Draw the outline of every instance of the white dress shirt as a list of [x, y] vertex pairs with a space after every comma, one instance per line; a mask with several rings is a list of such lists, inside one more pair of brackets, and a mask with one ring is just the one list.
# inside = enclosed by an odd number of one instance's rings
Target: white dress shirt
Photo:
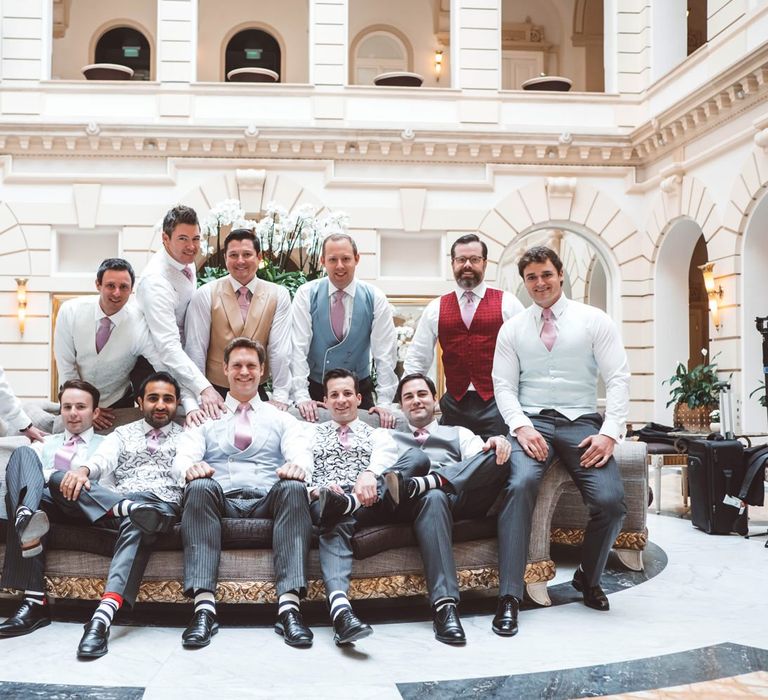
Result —
[[[369, 471], [378, 476], [385, 470], [393, 466], [398, 459], [398, 448], [388, 429], [374, 428], [370, 436], [371, 444], [371, 457], [368, 465], [363, 465], [363, 469]], [[350, 440], [354, 443], [367, 438], [362, 431], [366, 425], [363, 421], [357, 419], [348, 424], [350, 431]], [[331, 419], [330, 423], [337, 429], [342, 426], [337, 422]]]
[[[404, 364], [404, 375], [414, 373], [428, 374], [434, 362], [435, 350], [438, 338], [441, 297], [437, 297], [429, 302], [421, 316], [417, 328], [411, 341], [408, 346], [407, 354]], [[522, 303], [510, 292], [504, 291], [502, 295], [502, 318], [505, 322], [524, 309]], [[454, 289], [461, 310], [468, 303], [464, 295], [465, 291], [472, 291], [479, 299], [474, 302], [475, 310], [480, 302], [484, 297], [488, 286], [483, 282], [471, 290], [458, 286]], [[470, 383], [467, 391], [475, 391], [475, 387]]]
[[[299, 421], [288, 413], [260, 400], [257, 394], [249, 403], [253, 410], [248, 412], [252, 438], [251, 446], [256, 448], [264, 443], [268, 434], [274, 432], [279, 434], [280, 451], [285, 462], [294, 463], [303, 469], [306, 475], [305, 483], [309, 484], [311, 480], [313, 461], [308, 424]], [[172, 474], [181, 486], [185, 483], [187, 469], [194, 464], [207, 459], [208, 446], [226, 443], [234, 446], [236, 421], [239, 417], [236, 412], [240, 402], [228, 394], [225, 400], [228, 411], [219, 419], [185, 431], [178, 443]], [[222, 468], [216, 476], [225, 493], [242, 487], [236, 480], [225, 475]], [[258, 468], [258, 454], [250, 463], [252, 471]], [[251, 483], [247, 486], [260, 486], [262, 481], [267, 486], [266, 480], [257, 479], [257, 483]], [[216, 464], [211, 463], [212, 468], [216, 469]]]
[[[195, 398], [211, 384], [183, 350], [180, 328], [183, 328], [186, 309], [195, 287], [195, 276], [193, 266], [186, 266], [173, 259], [162, 247], [155, 254], [137, 283], [136, 290], [136, 297], [139, 307], [143, 313], [153, 341], [164, 362], [176, 377], [184, 377], [193, 390]], [[191, 283], [181, 272], [186, 267], [193, 272]]]
[[[139, 356], [144, 356], [157, 371], [170, 371], [159, 355], [151, 338], [145, 320], [134, 299], [130, 299], [121, 310], [109, 317], [112, 329], [111, 334], [101, 353], [95, 354], [95, 336], [102, 318], [108, 317], [102, 310], [98, 295], [91, 295], [65, 301], [57, 316], [54, 337], [54, 353], [58, 370], [59, 385], [70, 379], [80, 379], [90, 382], [101, 391], [101, 405], [109, 406], [124, 396], [130, 384], [130, 374]], [[194, 390], [188, 384], [186, 375], [176, 375], [177, 380], [187, 389], [181, 400], [187, 412], [198, 405], [189, 394]], [[93, 320], [88, 333], [78, 333], [81, 313], [89, 314]]]
[[[398, 382], [395, 368], [397, 361], [397, 338], [390, 304], [383, 292], [373, 285], [368, 285], [373, 294], [373, 318], [370, 343], [371, 353], [376, 365], [376, 391], [379, 405], [391, 404]], [[307, 358], [312, 336], [312, 320], [310, 316], [311, 290], [323, 280], [314, 280], [299, 287], [294, 297], [292, 308], [292, 336], [293, 340], [291, 369], [295, 402], [299, 403], [310, 400], [308, 385], [309, 368]], [[344, 290], [344, 302], [345, 311], [344, 334], [348, 334], [357, 284], [367, 284], [353, 280]], [[329, 297], [338, 290], [329, 282], [328, 287]]]
[[[291, 352], [291, 307], [290, 294], [286, 288], [279, 287], [276, 306], [266, 350], [272, 379], [273, 400], [283, 403], [288, 403], [290, 398], [291, 382], [290, 368]], [[214, 283], [207, 283], [196, 290], [187, 309], [185, 340], [184, 350], [201, 372], [205, 373], [211, 330], [211, 318], [212, 288]], [[226, 276], [236, 294], [244, 285], [253, 296], [258, 282], [255, 276], [248, 284], [242, 285], [230, 275]]]
[[17, 433], [27, 428], [32, 424], [31, 420], [23, 410], [21, 404], [9, 385], [6, 379], [4, 370], [0, 366], [0, 416], [8, 425], [9, 434]]
[[[440, 426], [436, 418], [431, 423], [424, 427], [423, 429], [430, 433], [439, 428], [457, 428], [459, 436], [459, 445], [461, 453], [461, 460], [463, 461], [481, 452], [485, 442], [482, 438], [463, 426]], [[408, 423], [408, 427], [412, 434], [416, 433], [420, 429]]]
[[[551, 308], [558, 336], [550, 352], [575, 372], [594, 361], [606, 387], [606, 408], [604, 421], [600, 432], [618, 441], [624, 435], [629, 406], [629, 392], [630, 374], [626, 355], [618, 329], [612, 320], [601, 309], [570, 300], [563, 293]], [[504, 324], [498, 336], [492, 372], [495, 396], [499, 410], [511, 432], [522, 426], [532, 426], [532, 421], [525, 415], [526, 407], [519, 402], [521, 365], [527, 359], [517, 354], [523, 338], [539, 337], [543, 323], [541, 306], [534, 304], [523, 312]], [[558, 411], [571, 421], [588, 412], [597, 412], [597, 405], [586, 411], [569, 408], [567, 403], [559, 404], [552, 396], [563, 396], [564, 392], [548, 392], [536, 403]], [[561, 357], [558, 342], [562, 337], [566, 343], [584, 331], [591, 340], [591, 348], [586, 349], [581, 356]], [[552, 386], [567, 386], [568, 377], [549, 377]]]
[[[94, 430], [92, 427], [78, 434], [81, 440], [78, 444], [70, 465], [70, 470], [74, 470], [86, 464], [89, 445], [95, 434]], [[54, 465], [55, 451], [45, 456], [49, 451], [45, 449], [45, 442], [34, 441], [29, 446], [38, 456], [41, 462], [45, 482], [47, 483], [55, 469]], [[62, 445], [72, 438], [73, 434], [65, 428]], [[46, 436], [45, 441], [48, 442], [52, 436]]]

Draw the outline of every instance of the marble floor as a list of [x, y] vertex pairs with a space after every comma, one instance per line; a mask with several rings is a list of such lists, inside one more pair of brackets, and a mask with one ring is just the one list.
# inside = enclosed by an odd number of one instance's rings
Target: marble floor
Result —
[[[64, 609], [52, 625], [24, 638], [0, 640], [0, 698], [209, 698], [213, 697], [296, 698], [573, 698], [578, 697], [677, 698], [768, 697], [768, 549], [764, 548], [765, 538], [747, 539], [736, 536], [707, 536], [682, 517], [678, 475], [668, 471], [663, 477], [663, 512], [647, 517], [650, 536], [646, 574], [630, 574], [612, 559], [606, 582], [612, 611], [602, 614], [583, 607], [568, 583], [577, 561], [570, 549], [557, 550], [558, 574], [552, 585], [553, 607], [523, 610], [519, 636], [502, 640], [489, 630], [494, 598], [472, 597], [461, 607], [469, 644], [455, 649], [435, 642], [425, 604], [409, 600], [397, 607], [358, 603], [357, 612], [375, 626], [375, 635], [351, 648], [336, 648], [320, 607], [308, 610], [315, 634], [315, 645], [309, 650], [289, 649], [271, 629], [272, 610], [246, 608], [222, 611], [223, 627], [208, 648], [192, 652], [181, 649], [180, 636], [187, 614], [143, 610], [113, 627], [108, 656], [92, 662], [77, 662], [75, 652], [87, 611], [81, 608]], [[768, 528], [768, 512], [754, 511], [751, 531], [759, 533]], [[0, 616], [8, 613], [9, 603], [0, 603]]]

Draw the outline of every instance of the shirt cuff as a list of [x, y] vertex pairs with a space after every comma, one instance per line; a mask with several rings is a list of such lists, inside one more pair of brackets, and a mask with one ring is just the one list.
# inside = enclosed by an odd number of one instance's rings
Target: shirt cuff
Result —
[[186, 415], [192, 412], [199, 409], [199, 404], [192, 396], [188, 396], [182, 399], [182, 406]]
[[513, 437], [516, 429], [523, 427], [534, 427], [533, 424], [529, 418], [523, 414], [518, 417], [511, 422], [507, 423], [511, 433]]
[[613, 421], [605, 420], [599, 432], [602, 434], [612, 438], [615, 442], [619, 442], [624, 439], [625, 428]]
[[30, 427], [33, 427], [33, 422], [25, 412], [21, 410], [16, 418], [11, 421], [7, 421], [9, 430], [11, 434], [20, 432]]

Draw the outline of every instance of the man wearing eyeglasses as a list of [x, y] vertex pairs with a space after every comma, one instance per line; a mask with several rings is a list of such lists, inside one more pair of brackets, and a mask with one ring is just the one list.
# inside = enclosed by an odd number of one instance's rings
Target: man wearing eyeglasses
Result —
[[486, 286], [484, 279], [487, 263], [487, 245], [475, 234], [468, 234], [456, 239], [451, 248], [451, 264], [457, 287], [452, 291], [430, 302], [423, 313], [409, 348], [403, 374], [421, 373], [428, 374], [433, 362], [436, 342], [440, 344], [447, 388], [440, 401], [442, 416], [440, 424], [465, 427], [486, 440], [494, 435], [506, 434], [508, 430], [496, 406], [491, 375], [491, 370], [498, 331], [504, 322], [523, 310], [523, 305], [513, 294]]

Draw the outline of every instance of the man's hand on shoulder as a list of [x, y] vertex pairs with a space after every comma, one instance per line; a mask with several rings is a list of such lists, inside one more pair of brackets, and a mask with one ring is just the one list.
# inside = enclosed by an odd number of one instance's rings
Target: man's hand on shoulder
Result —
[[86, 467], [81, 467], [77, 469], [68, 471], [62, 479], [60, 487], [61, 493], [67, 500], [74, 501], [78, 498], [82, 487], [90, 491], [90, 483], [89, 476], [90, 470]]
[[372, 505], [378, 500], [377, 481], [376, 476], [371, 472], [365, 469], [358, 477], [353, 488], [353, 492], [363, 506], [367, 507]]
[[548, 455], [549, 449], [544, 437], [534, 428], [530, 426], [521, 426], [515, 430], [515, 437], [522, 448], [525, 454], [534, 459], [541, 462], [545, 461]]
[[293, 463], [288, 462], [277, 469], [277, 474], [280, 479], [288, 480], [306, 481], [306, 473], [303, 468]]
[[195, 409], [186, 414], [185, 421], [185, 428], [191, 428], [200, 426], [205, 423], [208, 417], [206, 413], [201, 409]]
[[595, 434], [584, 439], [578, 446], [580, 448], [587, 448], [583, 454], [580, 461], [580, 466], [587, 468], [594, 467], [599, 468], [605, 466], [613, 453], [616, 443], [610, 436], [602, 434]]
[[93, 422], [94, 428], [98, 430], [107, 430], [113, 426], [115, 419], [115, 414], [113, 409], [98, 407], [94, 413]]
[[41, 430], [33, 425], [31, 425], [20, 433], [24, 435], [32, 442], [44, 442], [46, 434]]
[[298, 402], [297, 407], [301, 416], [305, 421], [312, 422], [317, 422], [319, 415], [317, 409], [319, 407], [325, 407], [325, 403], [309, 400], [308, 401]]
[[383, 406], [375, 406], [369, 409], [369, 414], [378, 414], [381, 426], [383, 428], [391, 429], [395, 427], [396, 421], [395, 417], [389, 409]]
[[492, 436], [484, 445], [482, 449], [486, 452], [491, 449], [495, 449], [496, 453], [496, 463], [500, 465], [506, 463], [510, 456], [511, 452], [511, 443], [503, 436]]
[[227, 411], [224, 400], [215, 388], [209, 386], [201, 392], [200, 399], [201, 408], [211, 419], [218, 420], [223, 413]]
[[202, 478], [212, 477], [215, 471], [210, 465], [203, 461], [201, 461], [190, 466], [187, 470], [185, 476], [187, 482]]

